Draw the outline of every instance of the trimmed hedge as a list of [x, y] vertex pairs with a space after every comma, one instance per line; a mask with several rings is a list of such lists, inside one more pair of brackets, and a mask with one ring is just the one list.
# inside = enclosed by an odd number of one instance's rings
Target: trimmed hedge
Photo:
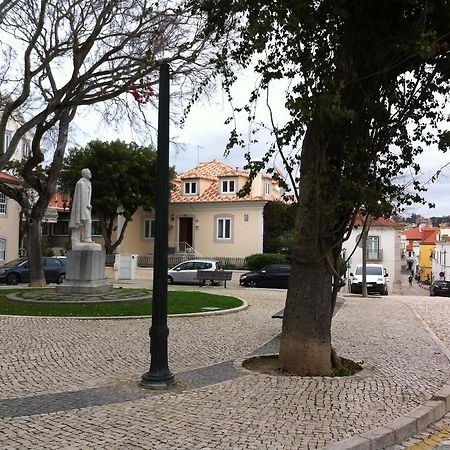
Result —
[[246, 264], [250, 271], [256, 271], [260, 270], [266, 266], [272, 264], [286, 264], [287, 262], [286, 255], [273, 253], [265, 253], [261, 254], [257, 254], [249, 255], [246, 259]]

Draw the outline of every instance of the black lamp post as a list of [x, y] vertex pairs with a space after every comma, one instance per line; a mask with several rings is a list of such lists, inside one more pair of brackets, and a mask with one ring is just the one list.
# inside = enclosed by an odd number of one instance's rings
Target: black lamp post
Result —
[[162, 63], [160, 67], [158, 124], [157, 165], [155, 215], [155, 230], [154, 267], [152, 313], [152, 324], [150, 330], [150, 349], [151, 359], [150, 370], [142, 375], [140, 386], [152, 389], [166, 389], [176, 383], [173, 375], [168, 366], [168, 338], [169, 330], [167, 324], [167, 280], [168, 258], [168, 214], [169, 192], [169, 67], [168, 63]]

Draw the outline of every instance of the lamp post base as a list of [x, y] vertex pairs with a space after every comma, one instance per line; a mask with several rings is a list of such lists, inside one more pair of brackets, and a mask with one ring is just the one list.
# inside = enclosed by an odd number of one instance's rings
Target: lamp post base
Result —
[[140, 386], [147, 389], [159, 390], [168, 389], [177, 385], [174, 376], [170, 373], [166, 376], [160, 376], [151, 374], [150, 372], [147, 372], [142, 375], [142, 377], [139, 383]]

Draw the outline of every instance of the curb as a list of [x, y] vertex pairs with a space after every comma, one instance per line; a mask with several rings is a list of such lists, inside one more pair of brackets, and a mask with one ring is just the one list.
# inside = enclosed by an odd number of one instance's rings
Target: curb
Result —
[[376, 450], [402, 443], [407, 438], [426, 429], [429, 425], [443, 417], [450, 409], [450, 384], [448, 381], [430, 400], [401, 417], [383, 426], [357, 436], [352, 437], [327, 446], [325, 450]]
[[[73, 316], [36, 316], [14, 315], [0, 315], [0, 317], [30, 318], [53, 319], [66, 319], [73, 320], [71, 319], [82, 320], [130, 320], [149, 319], [153, 317], [151, 315], [141, 316], [103, 316], [97, 317], [79, 316], [81, 317]], [[249, 307], [248, 303], [244, 300], [238, 297], [235, 297], [241, 300], [243, 304], [237, 307], [223, 310], [209, 311], [194, 313], [170, 314], [167, 315], [168, 318], [189, 317], [198, 317], [216, 315], [224, 315], [233, 313], [248, 309]]]
[[[420, 406], [409, 412], [405, 415], [383, 426], [338, 442], [326, 446], [324, 450], [379, 450], [396, 444], [400, 444], [406, 439], [425, 430], [428, 426], [442, 418], [446, 413], [450, 411], [450, 379], [448, 379], [445, 385], [427, 401]], [[442, 343], [419, 315], [414, 311], [419, 320], [435, 342], [441, 349], [446, 358], [450, 361], [450, 355], [449, 351]]]

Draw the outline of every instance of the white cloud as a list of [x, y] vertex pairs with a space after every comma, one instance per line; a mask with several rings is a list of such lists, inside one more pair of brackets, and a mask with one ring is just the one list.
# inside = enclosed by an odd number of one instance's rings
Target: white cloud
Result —
[[[210, 161], [214, 159], [221, 160], [232, 166], [241, 167], [245, 165], [244, 151], [239, 148], [232, 149], [228, 157], [224, 159], [224, 153], [229, 136], [231, 126], [223, 124], [231, 112], [231, 108], [222, 92], [219, 88], [209, 103], [205, 100], [194, 104], [182, 130], [171, 124], [171, 138], [181, 145], [171, 145], [170, 154], [170, 164], [175, 166], [176, 170], [180, 172], [191, 169], [200, 162]], [[92, 113], [77, 116], [76, 122], [80, 129], [76, 134], [77, 145], [83, 145], [91, 139], [95, 138], [109, 140], [118, 138], [128, 141], [134, 140], [141, 143], [148, 142], [148, 136], [133, 131], [129, 128], [123, 127], [119, 130], [115, 130], [110, 127], [100, 126], [97, 121], [93, 119]], [[423, 194], [426, 200], [436, 204], [436, 208], [432, 209], [422, 205], [415, 205], [406, 209], [405, 214], [417, 213], [426, 216], [450, 215], [450, 167], [446, 167], [436, 182], [428, 184], [428, 192]], [[435, 148], [431, 148], [417, 158], [421, 171], [419, 178], [422, 182], [426, 182], [439, 169], [450, 162], [450, 154], [441, 153]], [[285, 112], [280, 113], [285, 97], [282, 85], [278, 85], [271, 92], [271, 101], [276, 112], [275, 119], [281, 122], [287, 117]], [[237, 100], [244, 103], [248, 94], [248, 87], [255, 84], [255, 78], [246, 73], [241, 78], [234, 93]], [[266, 142], [272, 140], [268, 132], [262, 134], [262, 138], [259, 143], [250, 145], [251, 154], [253, 159], [260, 159], [267, 148]], [[242, 133], [248, 134], [249, 126], [245, 115], [241, 114], [238, 118], [238, 125]], [[156, 125], [156, 115], [155, 111], [149, 111], [149, 116]], [[262, 115], [258, 120], [267, 120], [267, 109]], [[152, 140], [156, 142], [154, 135]]]

